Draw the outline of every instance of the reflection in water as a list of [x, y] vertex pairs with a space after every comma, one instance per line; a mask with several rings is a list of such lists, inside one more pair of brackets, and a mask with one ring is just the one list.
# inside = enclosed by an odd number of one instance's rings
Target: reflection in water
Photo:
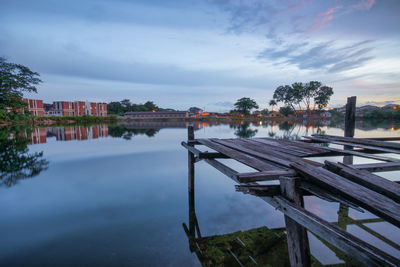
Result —
[[[14, 128], [4, 127], [0, 131], [0, 145], [1, 149], [0, 156], [0, 186], [10, 187], [18, 183], [19, 180], [33, 177], [37, 175], [42, 171], [47, 169], [48, 165], [48, 161], [43, 158], [43, 152], [29, 153], [27, 145], [41, 140], [40, 135], [40, 131], [31, 131], [31, 129], [18, 130]], [[35, 136], [35, 140], [27, 137]], [[39, 137], [35, 135], [39, 133]]]
[[287, 248], [286, 236], [284, 228], [274, 229], [270, 229], [265, 226], [245, 231], [239, 231], [227, 234], [202, 237], [195, 210], [194, 169], [194, 158], [192, 153], [188, 152], [189, 161], [188, 184], [189, 216], [189, 227], [183, 222], [183, 228], [189, 240], [189, 248], [191, 252], [196, 254], [202, 266], [290, 266]]
[[138, 135], [145, 135], [149, 137], [152, 137], [156, 135], [159, 131], [159, 129], [144, 129], [138, 128], [140, 129], [134, 128], [128, 128], [127, 126], [121, 125], [115, 125], [111, 126], [111, 124], [108, 129], [109, 136], [116, 137], [122, 138], [121, 137], [126, 140], [131, 140], [132, 137]]
[[242, 124], [230, 126], [235, 129], [236, 129], [234, 133], [237, 137], [242, 138], [250, 138], [255, 136], [258, 131], [257, 129], [251, 129], [250, 126], [250, 122], [243, 122]]

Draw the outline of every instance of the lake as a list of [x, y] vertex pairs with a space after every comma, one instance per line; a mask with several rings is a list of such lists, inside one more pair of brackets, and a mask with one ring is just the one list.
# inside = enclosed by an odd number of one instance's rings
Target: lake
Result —
[[[144, 122], [120, 125], [67, 126], [36, 128], [19, 126], [1, 128], [0, 189], [0, 266], [198, 266], [210, 264], [209, 259], [203, 259], [194, 253], [185, 230], [194, 213], [199, 232], [204, 237], [209, 237], [202, 246], [216, 244], [215, 255], [226, 249], [221, 244], [233, 244], [232, 239], [260, 242], [255, 231], [270, 238], [273, 233], [284, 244], [284, 216], [260, 198], [235, 192], [234, 182], [203, 161], [196, 163], [194, 204], [189, 205], [188, 186], [188, 152], [180, 144], [187, 139], [187, 123]], [[317, 124], [276, 123], [256, 121], [231, 124], [202, 122], [194, 123], [195, 136], [201, 138], [266, 137], [295, 139], [315, 133], [322, 133], [343, 136], [343, 125], [324, 122]], [[347, 224], [347, 231], [399, 258], [400, 230], [391, 224], [378, 220], [370, 220], [366, 229], [356, 224]], [[400, 125], [387, 122], [358, 122], [355, 137], [400, 136]], [[322, 264], [335, 264], [350, 260], [329, 249], [329, 246], [309, 232], [310, 247], [313, 257]], [[339, 204], [305, 196], [305, 208], [332, 222], [338, 220]], [[286, 265], [283, 245], [273, 254], [264, 256], [248, 247], [248, 253], [256, 253], [255, 259], [262, 257], [276, 266]], [[374, 215], [349, 208], [348, 217], [355, 219], [377, 219]], [[252, 171], [249, 167], [225, 159], [227, 164], [241, 171]], [[397, 179], [400, 172], [388, 172], [379, 174], [391, 180]], [[371, 229], [393, 243], [387, 244], [367, 230]], [[354, 164], [375, 162], [355, 157]], [[342, 161], [344, 157], [329, 157], [330, 160]], [[239, 231], [243, 231], [236, 236], [228, 235]], [[323, 162], [324, 157], [315, 160]], [[236, 249], [232, 246], [228, 251]]]

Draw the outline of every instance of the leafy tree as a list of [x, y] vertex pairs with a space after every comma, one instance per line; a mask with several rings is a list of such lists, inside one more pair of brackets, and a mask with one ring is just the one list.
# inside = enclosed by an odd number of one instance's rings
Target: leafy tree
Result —
[[249, 115], [251, 110], [259, 107], [256, 102], [255, 100], [245, 97], [242, 98], [237, 100], [237, 101], [234, 105], [239, 113], [246, 115]]
[[333, 89], [330, 87], [324, 85], [320, 82], [316, 81], [311, 81], [305, 84], [298, 82], [291, 85], [279, 86], [275, 91], [273, 95], [273, 100], [277, 101], [275, 103], [282, 102], [287, 106], [290, 106], [297, 116], [297, 112], [294, 105], [297, 105], [299, 109], [304, 109], [308, 110], [311, 116], [312, 111], [316, 106], [320, 109], [327, 106], [329, 102], [330, 98], [333, 94]]
[[39, 74], [30, 70], [29, 68], [19, 64], [11, 63], [7, 62], [3, 57], [0, 57], [0, 109], [12, 108], [11, 116], [15, 115], [17, 109], [27, 106], [22, 100], [23, 92], [37, 92], [37, 85], [42, 82], [39, 78]]
[[155, 105], [153, 101], [147, 101], [144, 105], [145, 108], [150, 111], [154, 110], [158, 110], [159, 108]]
[[254, 130], [250, 128], [250, 123], [248, 122], [244, 122], [244, 123], [233, 127], [237, 130], [234, 133], [237, 137], [242, 138], [250, 138], [255, 136], [258, 131], [259, 130], [255, 129]]

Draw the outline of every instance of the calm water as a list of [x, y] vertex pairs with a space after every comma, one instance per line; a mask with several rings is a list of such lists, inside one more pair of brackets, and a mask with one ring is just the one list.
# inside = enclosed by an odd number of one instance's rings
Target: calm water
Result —
[[[126, 127], [106, 125], [42, 128], [1, 128], [0, 133], [1, 142], [0, 217], [0, 266], [202, 266], [197, 256], [189, 250], [189, 240], [182, 225], [189, 221], [187, 151], [179, 144], [188, 137], [185, 125], [179, 124], [174, 125], [138, 124]], [[266, 226], [270, 229], [285, 227], [282, 214], [257, 197], [235, 192], [234, 182], [204, 162], [197, 162], [195, 172], [195, 211], [202, 237], [222, 235]], [[218, 125], [196, 124], [195, 137], [251, 137], [298, 138], [305, 134], [320, 133], [343, 135], [343, 130], [338, 126], [320, 126], [285, 124], [280, 125], [259, 122], [251, 124], [237, 125], [222, 124]], [[339, 204], [323, 201], [313, 197], [306, 197], [305, 204], [307, 209], [332, 222], [338, 220]], [[356, 137], [381, 136], [400, 136], [399, 125], [386, 124], [376, 125], [364, 123], [356, 131]], [[310, 234], [311, 253], [323, 264], [343, 263], [326, 245]], [[386, 244], [355, 224], [347, 226], [348, 231], [400, 258], [400, 250]], [[374, 222], [366, 225], [396, 244], [400, 244], [400, 231], [386, 222]], [[350, 209], [349, 216], [354, 219], [376, 218], [367, 212], [363, 213]], [[225, 159], [228, 165], [240, 171], [251, 171], [250, 168]], [[397, 179], [399, 172], [389, 172], [381, 174], [389, 179]], [[375, 162], [355, 158], [354, 163]], [[342, 157], [332, 157], [331, 160], [342, 161]]]

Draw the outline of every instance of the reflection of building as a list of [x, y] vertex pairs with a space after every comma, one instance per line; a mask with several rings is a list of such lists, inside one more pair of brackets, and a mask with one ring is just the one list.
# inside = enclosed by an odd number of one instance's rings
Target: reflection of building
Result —
[[64, 127], [48, 128], [48, 132], [55, 136], [57, 141], [83, 140], [96, 139], [100, 137], [104, 137], [108, 136], [108, 125], [96, 125], [88, 127], [84, 126], [78, 126]]
[[155, 111], [151, 112], [126, 112], [123, 116], [130, 118], [152, 118], [156, 119], [169, 118], [187, 118], [189, 113], [186, 111]]
[[[34, 128], [31, 133], [30, 138], [31, 142], [30, 140], [29, 144], [37, 144], [46, 143], [47, 140], [46, 139], [47, 135], [46, 128]], [[29, 136], [27, 136], [28, 137], [29, 139]]]
[[44, 116], [44, 107], [43, 102], [42, 100], [30, 99], [23, 98], [23, 100], [27, 105], [28, 110], [32, 115], [37, 116]]

